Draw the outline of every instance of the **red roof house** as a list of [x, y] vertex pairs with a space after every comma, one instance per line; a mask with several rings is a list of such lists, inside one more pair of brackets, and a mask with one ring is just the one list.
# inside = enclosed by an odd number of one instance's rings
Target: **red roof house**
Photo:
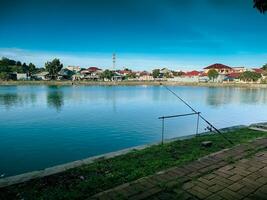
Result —
[[214, 64], [204, 68], [206, 74], [207, 73], [208, 73], [209, 70], [214, 69], [217, 71], [218, 71], [219, 74], [228, 74], [234, 71], [233, 70], [231, 67], [221, 64], [217, 63], [215, 64]]
[[195, 70], [193, 71], [187, 72], [186, 71], [185, 76], [194, 77], [192, 76], [197, 76], [201, 75], [202, 72], [200, 72]]
[[217, 64], [214, 64], [204, 68], [205, 69], [232, 69], [232, 68], [223, 64], [215, 63]]
[[240, 77], [241, 73], [236, 73], [234, 72], [227, 75], [228, 78], [237, 79]]
[[257, 73], [259, 74], [263, 74], [265, 71], [263, 69], [257, 68], [253, 68], [252, 70]]
[[90, 73], [91, 72], [101, 71], [101, 69], [97, 67], [90, 67], [87, 69]]

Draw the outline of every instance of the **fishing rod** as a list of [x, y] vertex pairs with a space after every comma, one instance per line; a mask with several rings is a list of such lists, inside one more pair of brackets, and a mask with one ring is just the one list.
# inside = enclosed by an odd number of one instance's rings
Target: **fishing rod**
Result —
[[195, 113], [200, 115], [198, 116], [207, 123], [211, 128], [210, 130], [212, 130], [212, 128], [218, 133], [227, 141], [231, 144], [232, 144], [234, 143], [230, 140], [221, 132], [214, 126], [205, 118], [191, 106], [183, 99], [173, 91], [165, 85], [163, 85], [161, 82], [160, 85], [164, 86], [164, 87], [175, 96], [181, 101]]

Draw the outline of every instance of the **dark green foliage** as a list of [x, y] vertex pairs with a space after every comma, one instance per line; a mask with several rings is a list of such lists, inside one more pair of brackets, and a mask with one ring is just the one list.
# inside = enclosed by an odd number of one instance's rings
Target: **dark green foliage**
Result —
[[246, 71], [244, 72], [240, 75], [240, 79], [244, 81], [256, 81], [260, 79], [262, 77], [261, 74], [254, 72], [250, 71]]
[[36, 66], [32, 63], [30, 63], [28, 67], [29, 71], [29, 73], [30, 75], [34, 73], [36, 70]]
[[17, 66], [21, 66], [22, 65], [20, 61], [17, 61], [16, 64]]
[[177, 72], [176, 71], [172, 71], [173, 75], [176, 76], [180, 76], [184, 75], [184, 72], [181, 71]]
[[158, 78], [160, 74], [160, 70], [158, 69], [154, 69], [152, 72], [153, 79], [154, 78]]
[[[22, 184], [6, 188], [0, 189], [0, 199], [58, 199], [85, 199], [96, 193], [139, 178], [150, 175], [158, 171], [172, 167], [182, 165], [216, 151], [233, 146], [217, 134], [211, 134], [207, 135], [204, 135], [185, 140], [176, 141], [162, 145], [156, 145], [139, 151], [135, 150], [127, 154], [104, 160], [105, 159], [100, 159], [94, 163], [69, 170], [65, 172], [40, 179], [38, 179]], [[267, 133], [245, 128], [226, 133], [224, 134], [235, 144], [245, 143], [251, 140], [260, 137], [267, 137]], [[213, 145], [209, 148], [202, 147], [200, 143], [207, 140], [212, 141]], [[228, 162], [232, 162], [230, 158]]]
[[9, 73], [5, 72], [0, 72], [0, 80], [8, 80], [9, 78]]
[[3, 80], [8, 80], [12, 72], [22, 73], [26, 73], [29, 75], [34, 74], [32, 73], [36, 72], [36, 68], [34, 64], [30, 63], [28, 66], [26, 63], [21, 64], [21, 62], [19, 61], [11, 60], [7, 58], [3, 57], [0, 61], [0, 72], [1, 74], [0, 79]]
[[208, 75], [209, 79], [214, 81], [214, 79], [216, 79], [219, 75], [220, 74], [216, 71], [218, 70], [212, 69], [208, 71]]
[[115, 74], [114, 72], [109, 70], [105, 70], [100, 76], [101, 79], [106, 79], [111, 80], [112, 78]]
[[45, 65], [46, 70], [48, 71], [51, 78], [52, 79], [54, 80], [57, 79], [58, 75], [58, 72], [63, 68], [63, 64], [61, 64], [59, 59], [55, 59], [50, 62], [46, 62]]
[[23, 63], [22, 66], [22, 70], [24, 73], [28, 73], [29, 71], [29, 67], [30, 66], [26, 65], [26, 63]]

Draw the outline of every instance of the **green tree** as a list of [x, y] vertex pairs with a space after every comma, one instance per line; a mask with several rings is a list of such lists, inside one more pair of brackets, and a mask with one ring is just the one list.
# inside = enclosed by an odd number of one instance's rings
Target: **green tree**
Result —
[[63, 64], [61, 64], [59, 59], [55, 59], [50, 62], [46, 62], [45, 65], [46, 70], [48, 71], [51, 78], [51, 79], [56, 80], [58, 76], [58, 72], [63, 68]]
[[1, 57], [3, 58], [0, 60], [0, 65], [3, 66], [9, 66], [9, 59], [5, 57]]
[[240, 75], [240, 79], [244, 81], [256, 81], [260, 79], [262, 77], [261, 74], [251, 71], [246, 71], [244, 72]]
[[132, 72], [128, 74], [127, 77], [128, 78], [136, 78], [136, 73]]
[[8, 80], [9, 78], [9, 73], [5, 72], [0, 72], [0, 80]]
[[262, 69], [267, 71], [267, 63], [264, 65], [263, 65]]
[[24, 64], [23, 62], [22, 67], [23, 72], [28, 74], [29, 72], [29, 67], [25, 62]]
[[214, 81], [214, 79], [216, 79], [219, 75], [220, 74], [216, 71], [218, 70], [212, 69], [208, 71], [208, 76], [210, 80]]
[[160, 74], [160, 70], [158, 69], [154, 69], [152, 72], [153, 79], [154, 78], [158, 78]]
[[16, 64], [18, 66], [22, 66], [22, 63], [19, 61], [17, 61]]
[[36, 70], [36, 66], [34, 64], [30, 63], [29, 66], [29, 75], [32, 75]]
[[105, 78], [109, 80], [113, 79], [111, 78], [116, 74], [114, 72], [109, 70], [105, 70], [100, 76], [101, 79], [105, 79]]

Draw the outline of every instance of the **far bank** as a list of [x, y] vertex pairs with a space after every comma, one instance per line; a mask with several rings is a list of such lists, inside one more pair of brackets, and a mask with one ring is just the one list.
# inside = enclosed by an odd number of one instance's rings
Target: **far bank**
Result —
[[267, 88], [267, 84], [251, 83], [187, 83], [183, 82], [163, 81], [109, 81], [111, 82], [105, 81], [0, 81], [0, 86], [2, 85], [6, 86], [7, 85], [56, 85], [60, 86], [71, 85], [77, 85], [106, 86], [134, 86], [141, 85], [154, 86], [158, 86], [161, 84], [172, 86], [189, 86], [210, 87], [234, 87], [255, 88]]

